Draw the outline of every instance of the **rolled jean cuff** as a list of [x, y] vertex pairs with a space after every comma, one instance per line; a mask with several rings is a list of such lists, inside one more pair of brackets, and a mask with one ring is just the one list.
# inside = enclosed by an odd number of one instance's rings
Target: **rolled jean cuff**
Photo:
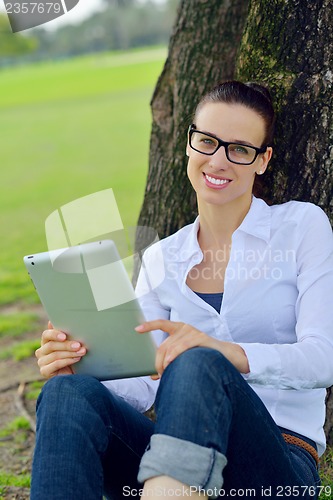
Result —
[[141, 460], [138, 476], [138, 480], [141, 484], [148, 479], [158, 476], [163, 475], [169, 476], [185, 484], [202, 490], [206, 490], [208, 496], [212, 498], [217, 498], [223, 483], [222, 471], [228, 461], [224, 455], [212, 448], [203, 447], [203, 446], [171, 436], [162, 434], [155, 434], [151, 437], [150, 446], [144, 454]]

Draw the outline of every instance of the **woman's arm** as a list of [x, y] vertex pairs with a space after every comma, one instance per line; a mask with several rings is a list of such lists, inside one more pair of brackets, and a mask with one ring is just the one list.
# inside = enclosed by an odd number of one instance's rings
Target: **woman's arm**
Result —
[[319, 207], [311, 204], [307, 204], [304, 218], [297, 228], [299, 244], [296, 255], [298, 271], [297, 278], [298, 297], [295, 305], [297, 342], [292, 344], [274, 344], [240, 343], [248, 358], [250, 371], [246, 378], [248, 382], [287, 389], [305, 389], [330, 387], [333, 383], [333, 244], [332, 229], [327, 217]]
[[136, 328], [136, 331], [143, 333], [153, 330], [161, 329], [169, 335], [161, 344], [158, 349], [156, 359], [156, 368], [160, 377], [166, 367], [178, 356], [185, 351], [194, 347], [205, 347], [217, 350], [223, 354], [241, 373], [248, 373], [249, 369], [248, 361], [244, 350], [237, 344], [221, 341], [209, 336], [203, 332], [188, 324], [166, 320], [157, 320], [146, 322]]

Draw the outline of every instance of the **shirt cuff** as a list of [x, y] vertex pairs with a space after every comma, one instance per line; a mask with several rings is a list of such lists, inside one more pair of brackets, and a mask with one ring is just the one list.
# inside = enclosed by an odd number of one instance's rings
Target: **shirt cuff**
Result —
[[250, 370], [248, 374], [243, 374], [244, 379], [249, 382], [255, 384], [264, 384], [268, 387], [276, 387], [281, 382], [282, 368], [281, 357], [273, 345], [257, 343], [238, 343], [243, 349], [248, 359], [249, 366]]

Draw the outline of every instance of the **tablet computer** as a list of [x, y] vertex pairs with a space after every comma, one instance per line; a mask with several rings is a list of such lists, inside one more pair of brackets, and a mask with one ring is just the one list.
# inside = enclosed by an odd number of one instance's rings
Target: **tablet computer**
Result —
[[83, 343], [87, 349], [87, 354], [77, 363], [72, 366], [74, 373], [91, 375], [100, 380], [106, 380], [156, 374], [155, 363], [156, 345], [150, 333], [144, 334], [138, 333], [133, 329], [145, 320], [124, 265], [112, 240], [103, 240], [62, 249], [25, 256], [24, 263], [49, 318], [54, 327], [67, 333], [69, 337]]

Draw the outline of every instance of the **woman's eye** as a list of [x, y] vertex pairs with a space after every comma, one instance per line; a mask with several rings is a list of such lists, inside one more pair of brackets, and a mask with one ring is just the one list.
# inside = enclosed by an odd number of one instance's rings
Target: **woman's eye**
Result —
[[232, 150], [236, 153], [242, 154], [243, 155], [247, 155], [249, 152], [247, 148], [240, 145], [234, 145], [232, 148]]
[[215, 144], [213, 140], [208, 138], [204, 138], [200, 141], [207, 145], [213, 145]]

